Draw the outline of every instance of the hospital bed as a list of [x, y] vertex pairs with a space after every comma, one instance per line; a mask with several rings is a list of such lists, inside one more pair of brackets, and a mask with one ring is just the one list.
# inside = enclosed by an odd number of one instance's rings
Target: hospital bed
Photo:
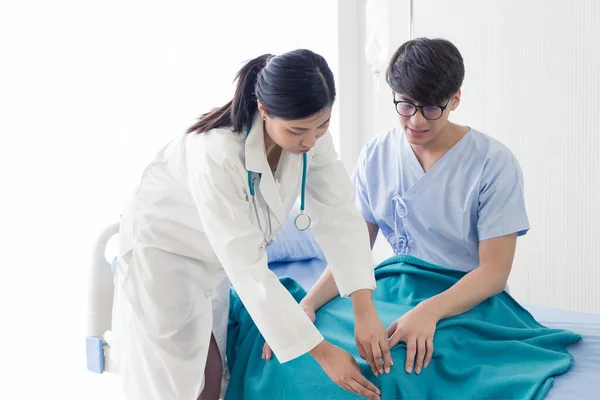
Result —
[[[533, 305], [525, 305], [526, 309], [542, 324], [549, 327], [569, 329], [583, 335], [583, 339], [568, 348], [575, 360], [571, 371], [555, 378], [555, 383], [546, 398], [551, 400], [568, 399], [590, 400], [600, 398], [600, 314], [587, 314]], [[111, 346], [112, 342], [111, 323], [113, 292], [113, 280], [115, 267], [114, 248], [115, 239], [118, 234], [118, 223], [113, 223], [106, 227], [99, 235], [93, 249], [91, 268], [89, 275], [89, 288], [86, 347], [87, 369], [94, 373], [119, 373], [111, 357]], [[316, 281], [326, 265], [324, 258], [310, 231], [298, 232], [289, 220], [284, 226], [269, 254], [269, 268], [279, 276], [289, 276], [296, 280], [307, 291]]]

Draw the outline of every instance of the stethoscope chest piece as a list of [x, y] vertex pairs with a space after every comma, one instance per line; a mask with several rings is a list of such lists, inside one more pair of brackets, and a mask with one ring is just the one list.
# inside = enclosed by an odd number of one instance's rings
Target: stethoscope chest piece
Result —
[[311, 220], [310, 216], [304, 213], [301, 213], [296, 216], [294, 223], [296, 227], [299, 231], [303, 231], [309, 228], [311, 224]]

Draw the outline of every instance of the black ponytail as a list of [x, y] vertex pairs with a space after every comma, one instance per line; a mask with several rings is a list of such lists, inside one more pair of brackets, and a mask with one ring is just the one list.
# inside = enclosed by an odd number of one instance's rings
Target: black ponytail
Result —
[[198, 133], [203, 133], [215, 128], [232, 127], [235, 132], [241, 132], [244, 126], [250, 122], [257, 107], [257, 102], [255, 91], [258, 74], [263, 69], [267, 61], [273, 55], [268, 54], [264, 54], [250, 61], [237, 73], [236, 78], [237, 82], [236, 89], [233, 99], [223, 106], [201, 116], [198, 122], [188, 129], [187, 133], [197, 132]]
[[333, 104], [335, 100], [336, 92], [333, 74], [323, 57], [309, 50], [300, 49], [277, 56], [264, 54], [248, 62], [236, 75], [237, 84], [235, 94], [232, 100], [223, 106], [201, 116], [198, 122], [188, 129], [187, 133], [203, 133], [216, 128], [230, 127], [235, 132], [242, 132], [244, 127], [251, 121], [257, 109], [257, 99], [261, 102], [270, 117], [290, 120], [306, 118]]

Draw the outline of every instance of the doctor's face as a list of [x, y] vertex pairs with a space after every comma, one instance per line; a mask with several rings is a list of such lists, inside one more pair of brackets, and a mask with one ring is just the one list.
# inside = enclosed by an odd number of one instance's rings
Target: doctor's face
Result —
[[421, 104], [408, 96], [392, 92], [397, 113], [398, 113], [401, 125], [409, 142], [414, 145], [425, 145], [430, 144], [443, 133], [446, 128], [449, 124], [448, 118], [450, 112], [456, 109], [460, 101], [460, 91], [442, 104]]
[[265, 124], [266, 132], [270, 139], [272, 141], [286, 151], [293, 154], [301, 154], [307, 152], [315, 146], [317, 140], [325, 134], [329, 126], [332, 109], [331, 107], [327, 107], [311, 116], [303, 119], [291, 120], [286, 120], [278, 118], [270, 118], [267, 113], [261, 110], [261, 114], [265, 117]]

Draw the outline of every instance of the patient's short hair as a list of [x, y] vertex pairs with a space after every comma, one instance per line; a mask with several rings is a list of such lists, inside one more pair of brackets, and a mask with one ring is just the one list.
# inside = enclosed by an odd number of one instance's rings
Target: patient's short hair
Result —
[[389, 85], [396, 93], [405, 95], [420, 103], [427, 105], [434, 105], [445, 104], [447, 100], [459, 90], [462, 85], [465, 72], [463, 59], [458, 49], [450, 41], [443, 39], [418, 38], [406, 42], [400, 46], [391, 59], [386, 72], [386, 79]]

